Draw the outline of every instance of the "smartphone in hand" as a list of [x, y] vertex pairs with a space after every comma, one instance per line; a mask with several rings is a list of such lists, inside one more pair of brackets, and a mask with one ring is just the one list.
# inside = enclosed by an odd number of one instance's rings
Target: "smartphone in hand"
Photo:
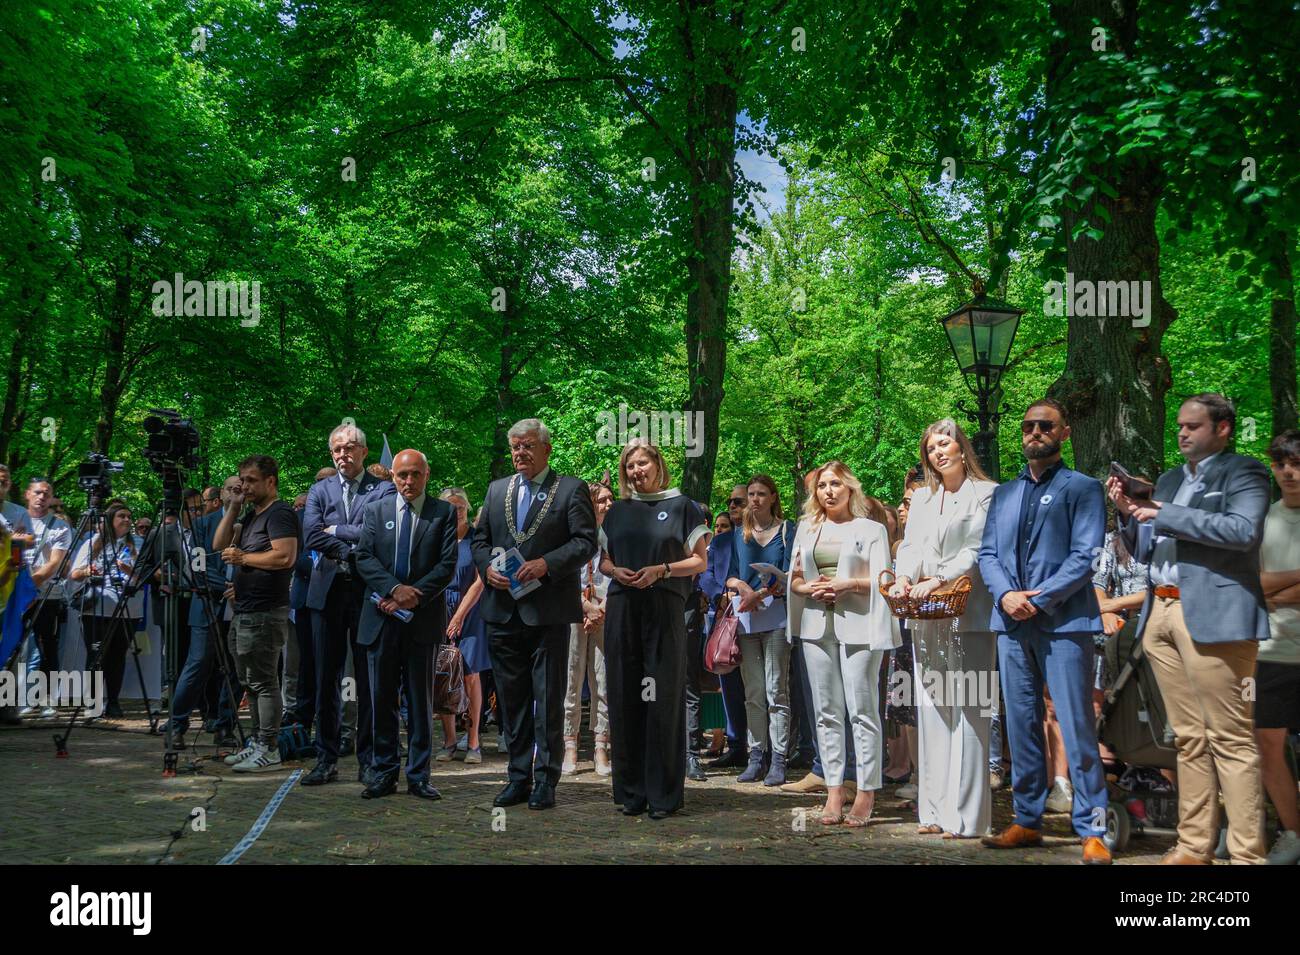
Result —
[[1109, 474], [1120, 481], [1125, 495], [1136, 501], [1150, 501], [1154, 492], [1154, 485], [1150, 482], [1133, 475], [1118, 462], [1112, 461]]

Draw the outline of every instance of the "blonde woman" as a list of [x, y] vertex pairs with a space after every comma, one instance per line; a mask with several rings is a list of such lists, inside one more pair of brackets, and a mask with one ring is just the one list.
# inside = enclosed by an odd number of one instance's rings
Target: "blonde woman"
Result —
[[[572, 774], [577, 770], [579, 728], [581, 721], [581, 696], [584, 679], [590, 687], [590, 722], [594, 737], [593, 761], [598, 775], [610, 775], [608, 702], [605, 654], [605, 616], [609, 578], [600, 571], [598, 552], [584, 566], [581, 573], [583, 621], [570, 625], [570, 637], [566, 694], [564, 702], [564, 751], [561, 773]], [[598, 529], [613, 501], [607, 470], [603, 482], [588, 482]]]
[[989, 628], [991, 598], [979, 572], [978, 555], [994, 484], [982, 470], [968, 437], [952, 419], [942, 419], [926, 428], [920, 443], [923, 485], [914, 492], [904, 538], [897, 555], [896, 578], [891, 594], [924, 598], [966, 574], [973, 585], [963, 616], [953, 620], [914, 620], [908, 625], [913, 639], [919, 742], [918, 803], [919, 833], [969, 839], [983, 835], [990, 827], [992, 798], [987, 768], [991, 720], [996, 708], [996, 642]]
[[[817, 736], [828, 796], [819, 818], [823, 825], [867, 826], [882, 779], [883, 737], [879, 706], [879, 675], [884, 653], [900, 644], [899, 627], [874, 584], [880, 572], [890, 566], [888, 533], [884, 525], [868, 517], [868, 503], [858, 480], [844, 463], [833, 459], [815, 471], [811, 482], [814, 492], [809, 497], [795, 535], [790, 573], [789, 629], [799, 637], [817, 714]], [[856, 796], [848, 815], [843, 813], [848, 742], [851, 737], [856, 755]]]
[[601, 531], [601, 571], [611, 578], [607, 599], [606, 652], [613, 772], [613, 796], [625, 815], [634, 816], [648, 811], [649, 819], [662, 820], [682, 807], [687, 759], [685, 712], [686, 648], [685, 606], [692, 592], [692, 578], [706, 569], [706, 551], [711, 534], [699, 507], [670, 484], [669, 473], [659, 449], [639, 437], [626, 445], [619, 462], [619, 498], [609, 507]]

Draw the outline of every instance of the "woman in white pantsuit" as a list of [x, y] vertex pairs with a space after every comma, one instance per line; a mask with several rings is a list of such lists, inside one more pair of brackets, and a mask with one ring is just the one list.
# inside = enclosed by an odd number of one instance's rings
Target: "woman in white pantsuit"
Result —
[[919, 734], [918, 831], [924, 834], [943, 834], [945, 838], [976, 838], [989, 830], [992, 804], [987, 764], [991, 719], [997, 711], [996, 641], [989, 629], [991, 598], [981, 578], [977, 558], [990, 501], [996, 485], [983, 473], [969, 439], [952, 419], [944, 419], [927, 427], [919, 446], [925, 484], [914, 493], [904, 538], [896, 557], [896, 582], [890, 593], [923, 597], [967, 574], [973, 584], [963, 616], [953, 620], [917, 620], [909, 624], [914, 642], [914, 680]]
[[[825, 826], [843, 823], [857, 827], [866, 826], [873, 808], [875, 791], [882, 786], [883, 738], [878, 695], [880, 666], [885, 652], [900, 645], [900, 629], [874, 584], [880, 572], [890, 566], [888, 534], [884, 525], [867, 517], [868, 505], [860, 484], [844, 463], [832, 460], [817, 470], [809, 481], [813, 489], [795, 535], [790, 571], [789, 632], [799, 637], [817, 714], [817, 735], [828, 796], [819, 821]], [[847, 743], [851, 731], [857, 758], [856, 772], [857, 794], [847, 817], [843, 812]], [[851, 726], [843, 725], [846, 709]]]

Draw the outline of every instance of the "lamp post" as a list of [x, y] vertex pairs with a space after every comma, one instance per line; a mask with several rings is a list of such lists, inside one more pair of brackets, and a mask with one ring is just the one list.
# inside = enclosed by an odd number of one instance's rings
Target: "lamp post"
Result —
[[997, 448], [997, 432], [1002, 394], [1000, 382], [1005, 369], [1023, 310], [985, 295], [983, 281], [976, 280], [972, 300], [944, 317], [942, 322], [956, 361], [967, 386], [977, 400], [976, 408], [972, 409], [959, 402], [958, 406], [979, 428], [972, 440], [981, 464], [994, 481], [1001, 480]]

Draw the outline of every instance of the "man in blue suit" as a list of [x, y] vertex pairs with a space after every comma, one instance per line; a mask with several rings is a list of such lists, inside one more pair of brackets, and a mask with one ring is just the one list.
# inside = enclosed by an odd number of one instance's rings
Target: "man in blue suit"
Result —
[[[449, 502], [426, 495], [430, 467], [423, 453], [408, 448], [394, 458], [392, 471], [398, 493], [370, 503], [364, 509], [362, 536], [356, 550], [356, 566], [367, 590], [361, 613], [358, 643], [366, 652], [356, 660], [357, 671], [367, 668], [374, 728], [371, 773], [363, 798], [380, 798], [394, 792], [399, 771], [399, 700], [404, 683], [408, 705], [409, 747], [406, 774], [408, 794], [433, 801], [441, 796], [428, 780], [432, 750], [432, 692], [437, 648], [447, 624], [443, 592], [454, 576], [457, 560], [457, 517]], [[404, 610], [411, 616], [404, 622], [395, 616]], [[380, 598], [377, 604], [370, 597], [371, 592]]]
[[363, 466], [368, 450], [364, 433], [353, 424], [345, 422], [330, 433], [329, 448], [338, 474], [317, 482], [310, 488], [303, 521], [305, 548], [321, 555], [311, 573], [305, 602], [313, 617], [313, 654], [316, 666], [315, 686], [317, 766], [301, 780], [303, 786], [322, 785], [337, 778], [337, 762], [340, 753], [342, 714], [341, 683], [350, 646], [353, 654], [357, 708], [355, 743], [359, 766], [358, 780], [364, 783], [371, 756], [373, 726], [365, 651], [357, 645], [359, 619], [363, 604], [364, 584], [355, 566], [354, 550], [361, 537], [363, 512], [367, 504], [395, 495], [394, 485], [370, 475]]
[[1091, 688], [1094, 658], [1094, 635], [1102, 630], [1099, 607], [1092, 584], [1093, 562], [1105, 539], [1105, 502], [1100, 482], [1063, 466], [1060, 446], [1071, 436], [1065, 411], [1057, 401], [1045, 398], [1029, 406], [1022, 421], [1022, 445], [1027, 464], [1017, 478], [995, 489], [980, 548], [979, 567], [994, 600], [990, 627], [997, 635], [1005, 718], [1012, 757], [1014, 824], [981, 840], [991, 848], [1020, 848], [1042, 844], [1041, 823], [1050, 784], [1044, 759], [1044, 682], [1052, 697], [1064, 740], [1074, 793], [1072, 824], [1082, 839], [1085, 864], [1110, 864], [1111, 857], [1100, 837], [1104, 834], [1107, 798], [1094, 720]]

